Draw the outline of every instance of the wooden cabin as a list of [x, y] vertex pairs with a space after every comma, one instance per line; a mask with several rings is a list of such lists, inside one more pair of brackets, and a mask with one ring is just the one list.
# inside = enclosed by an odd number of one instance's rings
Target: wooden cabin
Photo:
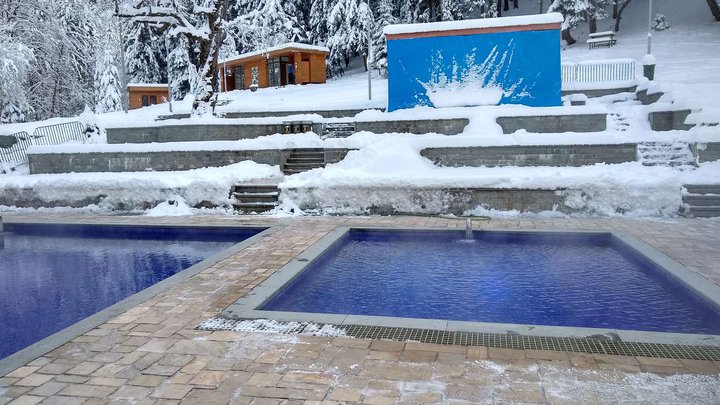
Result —
[[127, 88], [129, 97], [129, 109], [136, 109], [147, 106], [158, 104], [165, 102], [169, 99], [168, 92], [168, 85], [158, 83], [144, 84], [137, 83], [133, 84], [128, 84]]
[[297, 43], [289, 43], [267, 49], [243, 54], [219, 61], [218, 65], [224, 85], [222, 91], [242, 90], [249, 89], [252, 83], [256, 82], [259, 88], [274, 87], [297, 84], [320, 83], [326, 83], [326, 58], [329, 53], [329, 48]]

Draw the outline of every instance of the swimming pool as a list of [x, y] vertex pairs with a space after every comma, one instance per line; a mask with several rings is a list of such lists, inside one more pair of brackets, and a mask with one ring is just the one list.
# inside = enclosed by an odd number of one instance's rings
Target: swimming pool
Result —
[[[438, 325], [456, 326], [469, 323], [584, 328], [687, 334], [720, 335], [720, 310], [717, 303], [692, 287], [703, 281], [688, 271], [676, 273], [650, 259], [641, 250], [654, 250], [631, 237], [604, 232], [543, 232], [475, 231], [472, 240], [466, 240], [460, 231], [361, 229], [340, 229], [312, 254], [300, 259], [269, 279], [254, 295], [231, 306], [224, 315], [231, 317], [292, 319], [292, 314], [298, 314], [297, 319], [349, 323], [359, 321], [390, 326], [387, 319], [417, 319], [416, 325], [431, 325], [433, 320], [449, 321]], [[670, 260], [655, 250], [654, 256]], [[701, 290], [713, 287], [704, 285]]]
[[0, 359], [5, 357], [176, 274], [261, 232], [266, 228], [140, 226], [74, 225], [6, 223], [0, 237], [0, 336]]

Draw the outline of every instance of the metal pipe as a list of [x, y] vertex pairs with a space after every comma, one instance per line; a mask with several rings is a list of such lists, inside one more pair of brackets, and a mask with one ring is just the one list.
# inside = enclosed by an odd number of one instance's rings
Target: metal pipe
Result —
[[652, 35], [651, 30], [652, 32], [652, 20], [653, 22], [652, 15], [652, 4], [653, 4], [652, 0], [649, 0], [649, 17], [648, 22], [649, 20], [648, 27], [648, 37], [647, 50], [647, 54], [650, 55], [651, 53], [651, 49]]

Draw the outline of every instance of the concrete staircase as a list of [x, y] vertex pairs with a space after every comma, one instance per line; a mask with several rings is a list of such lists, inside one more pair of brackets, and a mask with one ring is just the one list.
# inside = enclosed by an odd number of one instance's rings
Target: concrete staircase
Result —
[[685, 143], [643, 142], [638, 144], [637, 148], [640, 160], [644, 166], [660, 166], [681, 167], [685, 166], [690, 167], [696, 167], [696, 162], [695, 157], [690, 148], [689, 144]]
[[720, 185], [702, 185], [696, 184], [694, 185], [688, 184], [683, 186], [687, 189], [688, 194], [682, 196], [683, 203], [688, 205], [683, 215], [689, 217], [720, 217]]
[[277, 207], [278, 203], [279, 191], [277, 185], [273, 184], [266, 185], [260, 184], [255, 184], [245, 185], [239, 184], [232, 187], [231, 195], [237, 200], [233, 205], [236, 211], [247, 214], [252, 213], [261, 213], [269, 211]]
[[323, 148], [304, 148], [300, 149], [293, 149], [284, 165], [283, 165], [282, 170], [284, 174], [289, 175], [299, 173], [317, 168], [325, 167], [325, 157]]

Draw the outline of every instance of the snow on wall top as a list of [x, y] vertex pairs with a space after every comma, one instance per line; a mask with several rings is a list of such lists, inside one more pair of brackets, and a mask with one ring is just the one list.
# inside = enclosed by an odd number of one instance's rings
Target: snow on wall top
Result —
[[168, 83], [128, 83], [126, 88], [157, 88], [161, 87], [165, 89], [168, 87]]
[[291, 49], [303, 50], [327, 53], [331, 53], [328, 47], [318, 46], [300, 43], [291, 42], [256, 51], [245, 53], [228, 58], [222, 59], [217, 62], [220, 64], [225, 63], [241, 59], [268, 54], [274, 52], [286, 49], [290, 50]]
[[383, 31], [385, 35], [392, 35], [435, 32], [463, 30], [493, 28], [542, 24], [563, 23], [563, 16], [559, 13], [547, 13], [543, 14], [479, 19], [415, 24], [399, 24], [386, 26]]

